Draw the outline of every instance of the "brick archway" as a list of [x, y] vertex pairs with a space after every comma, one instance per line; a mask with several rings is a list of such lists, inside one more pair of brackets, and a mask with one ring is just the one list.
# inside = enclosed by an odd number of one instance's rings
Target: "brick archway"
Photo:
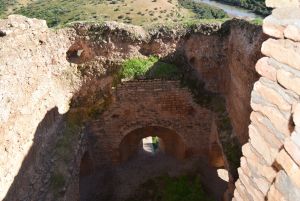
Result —
[[[129, 153], [125, 157], [120, 154], [119, 147], [122, 142], [129, 133], [141, 131], [146, 133], [147, 129], [160, 128], [162, 133], [167, 132], [173, 133], [173, 135], [169, 134], [168, 137], [162, 135], [158, 137], [166, 138], [166, 141], [174, 142], [176, 138], [179, 139], [176, 143], [185, 148], [184, 151], [180, 150], [168, 150], [171, 154], [179, 158], [207, 155], [209, 150], [209, 140], [213, 118], [213, 113], [209, 110], [196, 104], [193, 99], [192, 95], [188, 89], [181, 86], [179, 81], [153, 80], [145, 81], [133, 81], [124, 83], [116, 88], [113, 94], [112, 102], [107, 110], [103, 113], [99, 119], [89, 123], [87, 127], [87, 132], [90, 144], [89, 148], [91, 155], [97, 167], [104, 165], [110, 165], [117, 164], [129, 154], [132, 150], [125, 150]], [[139, 144], [134, 139], [134, 147]], [[145, 136], [150, 134], [141, 134]]]
[[186, 155], [186, 146], [183, 139], [173, 130], [166, 128], [158, 126], [150, 126], [146, 127], [142, 127], [134, 130], [129, 133], [124, 137], [119, 146], [119, 159], [121, 162], [126, 160], [137, 151], [140, 141], [144, 138], [150, 136], [156, 136], [160, 138], [163, 142], [164, 144], [164, 150], [166, 153], [175, 157], [178, 159], [184, 159]]

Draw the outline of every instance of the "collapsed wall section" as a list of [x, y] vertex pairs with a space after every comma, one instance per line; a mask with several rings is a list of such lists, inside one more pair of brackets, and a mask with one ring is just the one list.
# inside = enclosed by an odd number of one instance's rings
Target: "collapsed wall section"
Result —
[[299, 181], [300, 171], [300, 145], [299, 141], [300, 137], [300, 101], [299, 97], [300, 93], [300, 28], [299, 24], [300, 20], [300, 1], [294, 1], [284, 2], [279, 0], [266, 0], [267, 5], [274, 7], [273, 13], [264, 20], [263, 28], [265, 33], [273, 37], [262, 44], [262, 52], [266, 57], [259, 60], [256, 66], [257, 72], [262, 76], [255, 84], [251, 96], [251, 102], [252, 112], [250, 117], [251, 121], [249, 128], [249, 142], [242, 147], [243, 155], [241, 159], [241, 167], [238, 169], [239, 173], [239, 179], [236, 183], [236, 187], [233, 200], [239, 201], [252, 200], [279, 200], [294, 201], [300, 199], [300, 185]]

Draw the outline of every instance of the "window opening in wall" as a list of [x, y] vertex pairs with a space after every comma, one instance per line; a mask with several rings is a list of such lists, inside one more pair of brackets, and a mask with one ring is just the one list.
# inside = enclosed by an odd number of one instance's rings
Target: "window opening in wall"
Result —
[[159, 137], [155, 136], [150, 136], [143, 138], [141, 141], [142, 146], [142, 150], [145, 152], [150, 153], [154, 155], [161, 151], [163, 143], [161, 139]]

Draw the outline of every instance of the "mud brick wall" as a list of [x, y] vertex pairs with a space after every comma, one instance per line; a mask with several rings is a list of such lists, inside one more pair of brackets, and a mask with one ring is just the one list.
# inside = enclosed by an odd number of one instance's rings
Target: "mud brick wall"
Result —
[[[150, 81], [133, 81], [124, 83], [116, 88], [114, 96], [114, 100], [110, 107], [104, 113], [100, 119], [93, 122], [88, 126], [88, 134], [91, 141], [91, 154], [98, 165], [113, 163], [120, 161], [120, 153], [119, 151], [120, 145], [125, 136], [137, 129], [149, 127], [161, 127], [169, 129], [176, 132], [182, 139], [185, 145], [186, 151], [186, 155], [202, 155], [208, 153], [210, 129], [212, 118], [212, 112], [195, 104], [191, 94], [187, 88], [181, 88], [179, 81], [148, 80]], [[149, 135], [155, 135], [155, 133], [149, 133]], [[141, 135], [140, 141], [143, 137]]]

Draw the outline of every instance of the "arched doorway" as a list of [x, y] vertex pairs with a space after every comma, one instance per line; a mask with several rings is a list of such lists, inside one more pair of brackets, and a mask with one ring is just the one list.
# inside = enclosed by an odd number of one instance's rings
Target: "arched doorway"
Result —
[[136, 153], [141, 145], [142, 140], [148, 137], [157, 137], [159, 140], [160, 149], [165, 153], [169, 155], [173, 156], [178, 159], [184, 159], [186, 156], [186, 147], [184, 142], [181, 136], [174, 131], [168, 128], [157, 126], [149, 126], [145, 127], [139, 128], [128, 133], [122, 140], [119, 146], [119, 161], [122, 162], [126, 161], [135, 153]]

